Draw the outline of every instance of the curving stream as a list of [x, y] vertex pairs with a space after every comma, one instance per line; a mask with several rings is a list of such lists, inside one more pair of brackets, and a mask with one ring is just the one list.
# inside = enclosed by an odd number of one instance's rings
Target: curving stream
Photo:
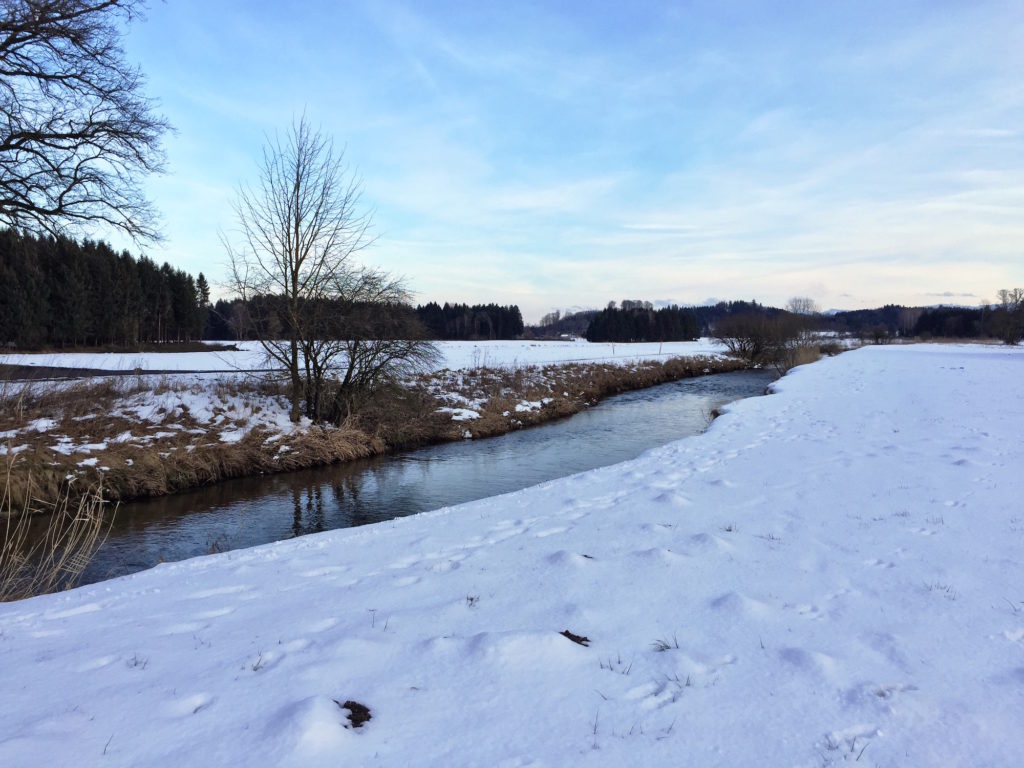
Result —
[[279, 475], [235, 479], [185, 493], [121, 505], [108, 538], [83, 575], [82, 583], [90, 583], [146, 569], [160, 562], [180, 560], [213, 552], [252, 546], [314, 532], [372, 523], [509, 492], [570, 474], [631, 459], [651, 448], [704, 431], [713, 409], [734, 400], [762, 394], [775, 375], [762, 371], [743, 371], [683, 380], [612, 397], [570, 418], [484, 440], [442, 444], [400, 454]]

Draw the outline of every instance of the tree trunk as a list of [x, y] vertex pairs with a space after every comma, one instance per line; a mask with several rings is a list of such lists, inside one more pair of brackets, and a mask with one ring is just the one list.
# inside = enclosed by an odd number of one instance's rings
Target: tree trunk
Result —
[[300, 422], [301, 417], [301, 411], [300, 407], [302, 395], [302, 384], [299, 371], [298, 352], [298, 344], [296, 339], [293, 334], [290, 342], [291, 346], [290, 351], [291, 403], [290, 420], [294, 423]]

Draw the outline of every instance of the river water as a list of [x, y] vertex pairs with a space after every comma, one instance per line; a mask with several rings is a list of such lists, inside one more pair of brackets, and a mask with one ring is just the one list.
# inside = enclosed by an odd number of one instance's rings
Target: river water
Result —
[[118, 509], [110, 535], [83, 574], [85, 584], [149, 568], [158, 563], [271, 542], [309, 533], [377, 522], [517, 490], [552, 479], [634, 458], [648, 449], [704, 431], [715, 408], [738, 399], [763, 394], [775, 375], [761, 371], [742, 371], [683, 380], [612, 397], [572, 417], [492, 438], [439, 445], [395, 455], [284, 474], [230, 480], [181, 494], [125, 504]]

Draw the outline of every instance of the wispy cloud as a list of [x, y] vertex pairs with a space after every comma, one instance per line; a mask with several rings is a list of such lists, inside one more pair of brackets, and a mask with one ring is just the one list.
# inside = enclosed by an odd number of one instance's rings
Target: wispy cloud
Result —
[[610, 299], [669, 296], [693, 303], [714, 295], [781, 303], [794, 294], [811, 294], [824, 306], [926, 301], [951, 291], [972, 299], [1024, 281], [1019, 243], [1024, 242], [1024, 95], [1017, 74], [1024, 69], [1024, 10], [1012, 4], [804, 4], [798, 7], [641, 3], [625, 6], [445, 4], [363, 2], [286, 10], [278, 4], [180, 2], [152, 7], [149, 21], [133, 29], [132, 47], [180, 134], [168, 143], [173, 176], [150, 185], [171, 236], [159, 254], [194, 272], [222, 261], [215, 230], [230, 223], [230, 190], [253, 174], [262, 138], [303, 110], [348, 149], [348, 158], [365, 179], [365, 201], [374, 208], [380, 241], [368, 258], [404, 276], [423, 299], [520, 302], [529, 318], [566, 305], [602, 306]]

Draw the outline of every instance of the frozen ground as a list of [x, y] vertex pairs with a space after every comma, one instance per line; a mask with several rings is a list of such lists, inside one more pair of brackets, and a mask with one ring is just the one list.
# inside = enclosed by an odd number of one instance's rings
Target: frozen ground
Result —
[[[628, 462], [511, 494], [422, 515], [179, 563], [67, 593], [0, 606], [0, 765], [169, 765], [784, 766], [1016, 766], [1024, 752], [1024, 446], [1024, 348], [915, 346], [866, 348], [796, 370], [777, 384], [777, 395], [735, 403], [704, 435], [665, 446]], [[349, 728], [347, 701], [369, 706], [372, 718], [359, 729]], [[586, 647], [558, 633], [589, 637]]]
[[[501, 367], [572, 362], [612, 362], [629, 363], [644, 359], [661, 359], [671, 356], [689, 356], [722, 353], [724, 347], [708, 339], [693, 342], [679, 342], [628, 344], [591, 344], [585, 341], [532, 342], [526, 341], [458, 342], [438, 342], [442, 358], [437, 367], [452, 369], [486, 367]], [[239, 343], [239, 351], [218, 351], [190, 353], [71, 353], [15, 354], [0, 355], [0, 364], [76, 368], [116, 371], [213, 371], [222, 372], [247, 371], [265, 366], [264, 354], [256, 342]]]

